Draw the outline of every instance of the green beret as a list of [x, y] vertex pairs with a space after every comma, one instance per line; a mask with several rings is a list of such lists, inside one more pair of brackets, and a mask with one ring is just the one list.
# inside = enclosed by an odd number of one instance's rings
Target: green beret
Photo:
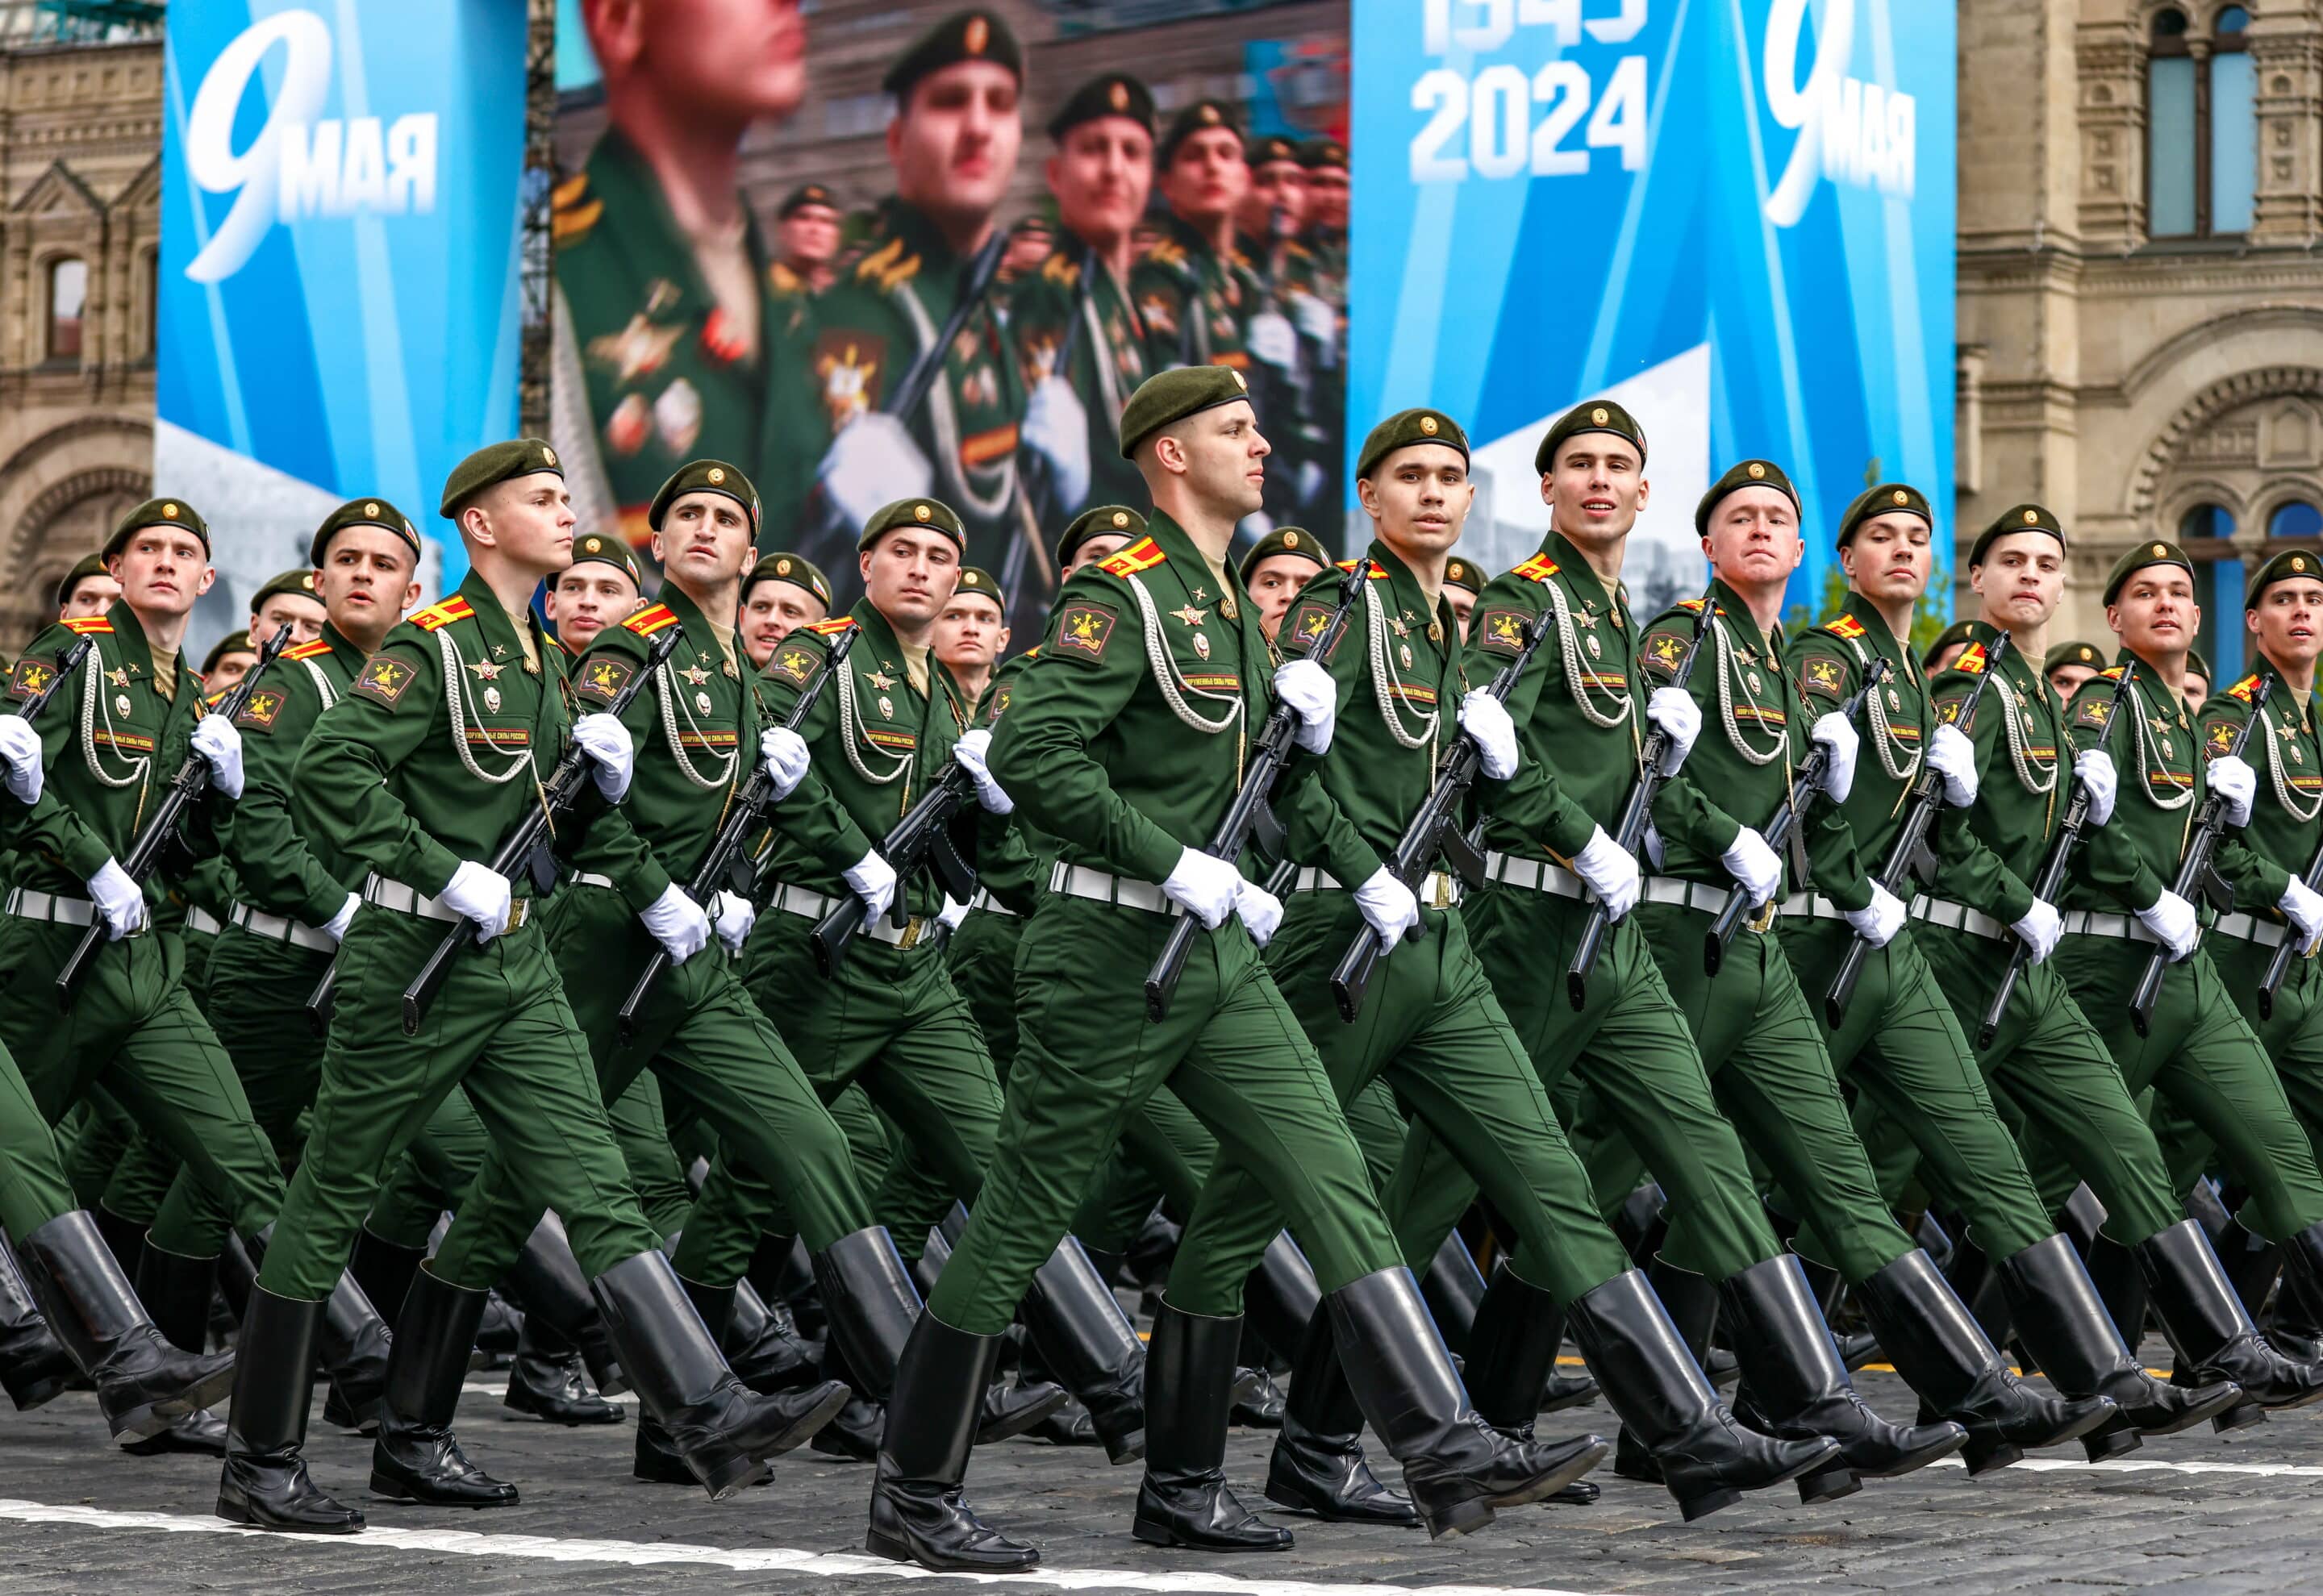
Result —
[[1768, 460], [1752, 459], [1738, 463], [1715, 482], [1699, 501], [1694, 518], [1697, 531], [1706, 536], [1710, 518], [1719, 504], [1733, 493], [1749, 488], [1760, 487], [1777, 489], [1791, 500], [1795, 513], [1800, 513], [1797, 493], [1782, 468]]
[[2199, 676], [2207, 683], [2214, 681], [2215, 677], [2208, 663], [2199, 650], [2190, 649], [2186, 659], [2185, 669], [2188, 674]]
[[1092, 78], [1077, 89], [1062, 105], [1046, 125], [1051, 139], [1061, 142], [1067, 133], [1079, 125], [1110, 117], [1124, 117], [1137, 123], [1151, 136], [1155, 129], [1156, 110], [1151, 92], [1138, 78], [1116, 71]]
[[463, 508], [479, 492], [500, 482], [538, 472], [564, 473], [554, 448], [539, 438], [521, 438], [484, 446], [460, 461], [446, 479], [439, 505], [439, 515], [447, 519], [456, 518]]
[[2066, 541], [2061, 527], [2055, 517], [2043, 506], [2029, 502], [2015, 506], [2003, 512], [1977, 538], [1972, 547], [1969, 564], [1972, 567], [1982, 564], [1989, 546], [2002, 537], [2015, 533], [2033, 531], [2043, 532], [2055, 538], [2062, 547]]
[[1258, 137], [1247, 145], [1245, 154], [1246, 164], [1253, 171], [1261, 166], [1281, 162], [1298, 163], [1299, 158], [1298, 143], [1285, 136], [1270, 134]]
[[1186, 105], [1172, 121], [1156, 152], [1157, 166], [1164, 170], [1171, 165], [1180, 146], [1190, 136], [1213, 128], [1223, 127], [1235, 133], [1238, 140], [1243, 136], [1235, 110], [1226, 102], [1215, 99], [1203, 99]]
[[858, 539], [858, 551], [868, 551], [884, 533], [899, 527], [937, 530], [948, 536], [964, 556], [966, 543], [964, 527], [955, 510], [937, 499], [923, 498], [895, 500], [876, 511], [867, 522]]
[[797, 211], [812, 206], [821, 206], [838, 211], [840, 207], [831, 190], [820, 183], [809, 182], [797, 187], [785, 197], [776, 213], [778, 221], [787, 219]]
[[2101, 603], [2109, 607], [2115, 604], [2122, 588], [2135, 573], [2153, 565], [2169, 564], [2185, 569], [2190, 580], [2194, 573], [2192, 563], [2187, 555], [2174, 544], [2160, 539], [2133, 545], [2113, 566], [2102, 593]]
[[206, 677], [214, 672], [224, 656], [230, 653], [250, 653], [254, 655], [257, 651], [246, 630], [235, 630], [220, 638], [206, 656], [198, 674]]
[[1348, 156], [1345, 145], [1330, 138], [1318, 138], [1308, 141], [1299, 148], [1300, 163], [1308, 170], [1333, 169], [1343, 170], [1348, 170]]
[[92, 575], [109, 575], [103, 555], [92, 554], [75, 563], [59, 582], [54, 593], [55, 606], [60, 612], [69, 602], [80, 582]]
[[1005, 617], [1006, 607], [1002, 599], [1000, 582], [992, 573], [979, 567], [962, 566], [953, 597], [965, 593], [982, 595], [999, 606]]
[[257, 590], [250, 603], [250, 610], [253, 615], [259, 612], [271, 597], [287, 593], [320, 601], [315, 587], [315, 570], [311, 567], [303, 567], [278, 573]]
[[1268, 558], [1283, 555], [1304, 557], [1327, 569], [1332, 565], [1331, 557], [1316, 535], [1302, 527], [1286, 527], [1276, 529], [1256, 544], [1242, 560], [1237, 574], [1246, 587], [1256, 566]]
[[1456, 587], [1474, 593], [1480, 592], [1483, 580], [1483, 573], [1474, 565], [1455, 556], [1446, 562], [1444, 582], [1446, 587]]
[[1638, 449], [1641, 471], [1646, 459], [1647, 445], [1642, 427], [1624, 408], [1609, 400], [1599, 399], [1575, 406], [1549, 428], [1535, 453], [1536, 473], [1546, 476], [1550, 472], [1557, 447], [1567, 438], [1584, 433], [1604, 432], [1629, 441]]
[[1134, 391], [1125, 407], [1119, 426], [1122, 458], [1134, 460], [1138, 447], [1152, 436], [1181, 419], [1198, 412], [1250, 399], [1247, 381], [1236, 369], [1219, 365], [1195, 365], [1171, 369], [1147, 379]]
[[2246, 588], [2245, 610], [2258, 607], [2263, 590], [2274, 582], [2296, 579], [2323, 582], [2323, 555], [2304, 550], [2284, 550], [2269, 558], [2257, 568]]
[[1955, 645], [1964, 646], [1976, 640], [1971, 632], [1971, 621], [1963, 620], [1955, 622], [1942, 630], [1932, 643], [1921, 661], [1924, 669], [1933, 669], [1933, 662], [1945, 649]]
[[1123, 535], [1134, 541], [1145, 534], [1146, 518], [1135, 510], [1122, 505], [1097, 505], [1084, 511], [1067, 525], [1055, 548], [1060, 569], [1070, 563], [1082, 546], [1095, 537]]
[[606, 564], [624, 572], [642, 592], [641, 568], [625, 537], [617, 534], [590, 533], [576, 537], [573, 544], [571, 565], [592, 562]]
[[664, 482], [652, 500], [647, 518], [651, 530], [660, 531], [667, 511], [678, 498], [697, 491], [726, 496], [744, 510], [754, 546], [760, 525], [760, 502], [754, 485], [739, 468], [720, 460], [698, 459], [683, 465]]
[[375, 498], [352, 500], [340, 505], [323, 520], [310, 542], [308, 559], [313, 568], [322, 567], [329, 542], [339, 531], [364, 525], [390, 532], [408, 546], [416, 563], [423, 552], [418, 532], [400, 510], [386, 500]]
[[1024, 63], [1021, 47], [1012, 29], [996, 13], [978, 7], [953, 14], [923, 33], [895, 62], [881, 81], [881, 89], [900, 101], [906, 100], [919, 81], [950, 66], [970, 60], [989, 60], [1005, 68], [1022, 84]]
[[1424, 408], [1401, 410], [1376, 425], [1366, 436], [1359, 454], [1357, 477], [1367, 477], [1383, 458], [1402, 447], [1437, 443], [1455, 449], [1466, 463], [1471, 452], [1464, 429], [1442, 411]]
[[1917, 515], [1933, 527], [1935, 518], [1924, 495], [1906, 483], [1887, 482], [1868, 489], [1850, 504], [1841, 519], [1835, 546], [1846, 548], [1863, 522], [1880, 515], [1900, 511]]
[[751, 588], [761, 582], [771, 581], [787, 582], [811, 592], [828, 608], [831, 601], [830, 586], [822, 573], [814, 564], [794, 552], [776, 552], [758, 561], [743, 582], [741, 598], [747, 603]]
[[2072, 641], [2061, 644], [2050, 649], [2044, 656], [2042, 668], [2044, 675], [2062, 666], [2070, 665], [2082, 665], [2099, 670], [2106, 668], [2106, 660], [2103, 651], [2096, 646], [2086, 642]]
[[102, 550], [103, 558], [109, 559], [119, 553], [134, 533], [149, 526], [166, 526], [189, 530], [200, 540], [206, 557], [210, 550], [210, 538], [206, 521], [191, 505], [176, 499], [152, 499], [136, 506], [121, 518]]

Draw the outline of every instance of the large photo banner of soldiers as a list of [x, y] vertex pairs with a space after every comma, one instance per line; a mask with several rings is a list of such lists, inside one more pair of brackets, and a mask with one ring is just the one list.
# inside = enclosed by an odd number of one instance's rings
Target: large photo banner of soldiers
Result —
[[680, 463], [707, 455], [740, 466], [764, 500], [763, 548], [804, 562], [834, 613], [856, 598], [858, 529], [884, 503], [924, 494], [958, 509], [969, 534], [965, 564], [989, 574], [1019, 639], [1036, 636], [1057, 585], [1057, 535], [1084, 508], [1143, 501], [1141, 482], [1117, 448], [1120, 409], [1142, 380], [1171, 366], [1222, 362], [1245, 373], [1273, 445], [1264, 509], [1241, 527], [1241, 548], [1293, 526], [1344, 554], [1348, 58], [1345, 0], [1190, 0], [1163, 8], [1134, 0], [1014, 0], [970, 10], [951, 0], [809, 6], [756, 0], [562, 0], [558, 19], [551, 439], [566, 462], [584, 535], [620, 536], [655, 584], [646, 518], [655, 490]]

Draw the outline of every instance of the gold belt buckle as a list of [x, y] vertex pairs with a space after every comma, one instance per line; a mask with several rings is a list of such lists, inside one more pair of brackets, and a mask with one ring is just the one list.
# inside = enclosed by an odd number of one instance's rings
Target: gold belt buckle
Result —
[[1429, 881], [1431, 908], [1440, 911], [1452, 907], [1453, 898], [1452, 879], [1449, 871], [1432, 872]]
[[[513, 931], [522, 927], [529, 917], [532, 900], [528, 898], [512, 899], [507, 928], [508, 931]], [[285, 940], [287, 944], [288, 934], [286, 930]]]
[[915, 947], [920, 940], [926, 922], [923, 917], [914, 916], [909, 919], [896, 944], [900, 949], [908, 950]]
[[1747, 929], [1755, 933], [1763, 934], [1770, 930], [1779, 911], [1779, 898], [1771, 896], [1746, 923]]

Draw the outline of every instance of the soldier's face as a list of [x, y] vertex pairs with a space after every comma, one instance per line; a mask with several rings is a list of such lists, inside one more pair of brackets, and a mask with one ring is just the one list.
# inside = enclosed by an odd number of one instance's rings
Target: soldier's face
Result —
[[585, 648], [603, 627], [619, 622], [634, 611], [641, 601], [639, 592], [624, 571], [592, 559], [561, 572], [548, 588], [545, 608], [560, 640], [575, 654]]
[[1087, 566], [1097, 564], [1127, 546], [1132, 540], [1126, 534], [1094, 537], [1088, 539], [1076, 550], [1070, 562], [1064, 568], [1060, 580], [1070, 576]]
[[945, 606], [938, 620], [932, 647], [937, 658], [958, 674], [972, 674], [987, 670], [1007, 646], [1009, 637], [997, 603], [982, 592], [964, 596], [957, 593]]
[[1183, 475], [1195, 500], [1206, 509], [1237, 521], [1262, 507], [1265, 461], [1272, 448], [1256, 426], [1254, 410], [1245, 399], [1198, 413], [1157, 437], [1154, 457], [1166, 473]]
[[2323, 653], [2323, 580], [2295, 579], [2271, 582], [2261, 593], [2258, 604], [2245, 612], [2245, 625], [2262, 651], [2279, 665], [2309, 666]]
[[1924, 518], [1905, 510], [1873, 517], [1860, 524], [1849, 545], [1840, 552], [1845, 573], [1857, 592], [1878, 602], [1915, 601], [1924, 590], [1933, 566], [1932, 530]]
[[655, 556], [671, 574], [693, 587], [715, 587], [736, 579], [753, 559], [752, 531], [746, 509], [726, 494], [702, 491], [684, 494], [665, 511], [662, 528], [652, 536], [651, 546]]
[[2182, 678], [2181, 693], [2185, 707], [2190, 711], [2199, 711], [2209, 696], [2210, 685], [2208, 679], [2197, 673], [2190, 671]]
[[1262, 631], [1270, 640], [1273, 639], [1285, 615], [1303, 588], [1323, 573], [1323, 567], [1299, 555], [1280, 554], [1268, 556], [1253, 567], [1246, 586], [1250, 600], [1256, 606]]
[[324, 602], [317, 597], [280, 593], [271, 595], [264, 605], [252, 613], [247, 628], [253, 645], [262, 647], [278, 631], [288, 629], [291, 637], [286, 647], [297, 647], [318, 637], [326, 614]]
[[1064, 229], [1085, 240], [1107, 244], [1128, 235], [1144, 213], [1152, 183], [1152, 138], [1142, 124], [1125, 117], [1103, 117], [1070, 129], [1061, 146], [1047, 163], [1046, 175]]
[[1465, 457], [1456, 448], [1442, 444], [1419, 444], [1398, 449], [1382, 460], [1357, 485], [1361, 505], [1375, 522], [1378, 534], [1400, 556], [1427, 560], [1446, 555], [1457, 541], [1475, 496]]
[[1161, 179], [1164, 198], [1176, 215], [1189, 221], [1210, 221], [1235, 212], [1249, 187], [1250, 177], [1240, 136], [1231, 129], [1223, 126], [1198, 131], [1180, 142]]
[[2047, 674], [2047, 680], [2051, 687], [2064, 700], [2070, 701], [2081, 685], [2099, 674], [2096, 666], [2080, 664], [2061, 665]]
[[811, 592], [788, 581], [770, 580], [754, 583], [744, 601], [741, 612], [740, 628], [745, 651], [754, 667], [762, 669], [771, 657], [777, 643], [792, 630], [826, 619], [829, 608]]
[[152, 527], [138, 529], [108, 564], [124, 601], [138, 612], [170, 617], [189, 613], [199, 595], [210, 588], [216, 574], [199, 539], [190, 532], [179, 527]]
[[1988, 546], [1985, 560], [1970, 568], [1970, 587], [1981, 598], [1984, 618], [1991, 624], [2009, 629], [2044, 625], [2061, 600], [2065, 573], [2064, 550], [2059, 540], [2042, 531], [2007, 534]]
[[324, 551], [324, 564], [317, 573], [316, 590], [332, 621], [351, 641], [376, 640], [419, 600], [419, 587], [416, 578], [417, 558], [407, 543], [393, 534], [375, 527], [354, 527], [336, 533]]
[[583, 25], [609, 86], [648, 82], [664, 100], [706, 118], [739, 123], [789, 116], [804, 91], [806, 32], [799, 0], [583, 0]]
[[1703, 544], [1720, 577], [1731, 585], [1760, 586], [1786, 581], [1804, 555], [1795, 509], [1787, 495], [1774, 488], [1758, 486], [1741, 489], [1725, 497], [1713, 509]]
[[1244, 231], [1259, 238], [1268, 237], [1275, 211], [1284, 212], [1290, 230], [1295, 231], [1303, 224], [1306, 197], [1305, 176], [1302, 169], [1293, 161], [1271, 161], [1251, 170], [1249, 186], [1238, 210], [1238, 222]]
[[1306, 175], [1307, 209], [1309, 220], [1317, 226], [1334, 231], [1344, 231], [1348, 224], [1350, 177], [1345, 170], [1334, 167], [1311, 169]]
[[1463, 640], [1467, 638], [1472, 617], [1477, 601], [1477, 594], [1464, 588], [1447, 585], [1444, 594], [1449, 601]]
[[576, 519], [563, 477], [545, 470], [493, 485], [460, 512], [463, 532], [480, 548], [490, 548], [515, 569], [535, 571], [545, 577], [571, 564], [573, 536]]
[[1626, 441], [1610, 434], [1584, 433], [1566, 441], [1552, 458], [1551, 471], [1542, 478], [1541, 497], [1551, 510], [1552, 524], [1562, 535], [1585, 545], [1627, 536], [1650, 496], [1639, 452]]
[[1006, 69], [987, 60], [959, 61], [914, 85], [909, 101], [887, 125], [887, 149], [899, 197], [931, 215], [985, 217], [997, 207], [1014, 175], [1021, 145], [1022, 126], [1017, 80]]
[[2158, 564], [2132, 573], [2107, 612], [2107, 621], [2126, 647], [2144, 659], [2182, 655], [2190, 649], [2199, 626], [2200, 611], [2194, 601], [2191, 577], [2181, 566]]
[[912, 628], [932, 624], [952, 595], [960, 575], [960, 552], [950, 538], [941, 532], [900, 527], [885, 534], [858, 560], [867, 596], [886, 618]]
[[837, 252], [840, 229], [840, 214], [831, 207], [809, 204], [800, 207], [778, 224], [779, 243], [785, 258], [803, 266], [819, 266], [830, 261]]
[[220, 656], [214, 667], [201, 681], [205, 690], [211, 693], [222, 692], [238, 683], [256, 664], [257, 656], [251, 652], [231, 651]]
[[121, 585], [108, 573], [97, 573], [81, 578], [68, 596], [60, 613], [60, 619], [69, 619], [104, 615], [120, 596]]

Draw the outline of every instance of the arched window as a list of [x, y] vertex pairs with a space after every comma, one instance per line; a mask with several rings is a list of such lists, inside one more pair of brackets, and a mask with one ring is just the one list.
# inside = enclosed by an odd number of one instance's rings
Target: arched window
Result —
[[2323, 509], [2309, 502], [2292, 500], [2279, 506], [2270, 516], [2267, 530], [2269, 538], [2314, 538], [2323, 536]]
[[2250, 13], [2242, 5], [2218, 7], [2206, 30], [2196, 29], [2186, 10], [2172, 5], [2155, 12], [2150, 29], [2147, 96], [2148, 234], [2153, 238], [2229, 235], [2247, 234], [2254, 217], [2256, 168], [2255, 71], [2246, 41]]
[[2205, 503], [2194, 507], [2182, 517], [2178, 530], [2178, 540], [2182, 546], [2204, 539], [2226, 539], [2231, 537], [2236, 528], [2233, 515], [2223, 507], [2214, 503]]
[[49, 329], [46, 345], [46, 358], [52, 362], [78, 362], [82, 352], [83, 322], [87, 286], [87, 264], [78, 258], [68, 257], [52, 261], [48, 269]]

